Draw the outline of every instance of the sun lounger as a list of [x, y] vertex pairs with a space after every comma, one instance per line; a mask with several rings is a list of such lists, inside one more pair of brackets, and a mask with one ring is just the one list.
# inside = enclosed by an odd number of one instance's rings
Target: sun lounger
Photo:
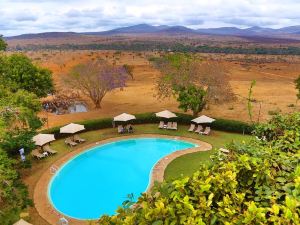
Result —
[[197, 129], [194, 131], [197, 133], [201, 133], [203, 129], [202, 125], [198, 125]]
[[69, 138], [67, 138], [66, 140], [65, 138], [65, 143], [71, 147], [73, 147], [77, 145], [77, 143], [73, 141]]
[[211, 128], [210, 127], [206, 127], [204, 131], [200, 133], [204, 135], [209, 135], [211, 131]]
[[86, 141], [86, 140], [82, 138], [78, 135], [74, 135], [74, 141], [80, 143], [82, 143]]
[[124, 129], [122, 125], [118, 125], [118, 129], [117, 127], [118, 131], [119, 135], [120, 133], [124, 133]]
[[133, 133], [133, 126], [130, 124], [129, 123], [126, 127], [126, 128], [128, 132], [129, 133]]
[[52, 149], [51, 149], [49, 145], [47, 145], [43, 147], [43, 150], [48, 153], [51, 154], [55, 154], [58, 152], [56, 151]]
[[195, 129], [195, 124], [191, 124], [191, 125], [188, 131], [191, 132], [193, 132]]
[[165, 129], [172, 129], [172, 122], [168, 122], [167, 124], [167, 128]]
[[158, 128], [161, 129], [165, 128], [164, 127], [164, 121], [160, 121]]
[[46, 154], [43, 154], [41, 153], [36, 149], [32, 151], [31, 154], [32, 156], [38, 159], [41, 159], [46, 157]]
[[173, 122], [172, 124], [172, 128], [170, 129], [177, 130], [177, 122]]

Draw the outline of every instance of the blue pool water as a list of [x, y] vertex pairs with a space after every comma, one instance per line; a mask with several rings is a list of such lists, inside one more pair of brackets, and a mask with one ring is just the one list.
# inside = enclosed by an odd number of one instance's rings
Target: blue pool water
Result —
[[48, 188], [48, 195], [51, 202], [58, 211], [67, 216], [79, 219], [98, 219], [101, 215], [106, 214], [112, 215], [121, 204], [126, 200], [127, 195], [133, 193], [135, 201], [141, 193], [146, 191], [149, 181], [153, 166], [163, 157], [175, 151], [197, 146], [191, 143], [180, 141], [173, 139], [151, 138], [137, 138], [113, 142], [108, 144], [95, 147], [78, 155], [63, 166], [55, 175], [52, 179]]

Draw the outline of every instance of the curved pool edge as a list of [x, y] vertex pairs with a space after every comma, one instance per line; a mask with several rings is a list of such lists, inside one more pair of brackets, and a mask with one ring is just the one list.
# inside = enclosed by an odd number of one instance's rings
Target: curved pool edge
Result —
[[164, 175], [164, 171], [167, 166], [171, 161], [180, 156], [191, 153], [199, 151], [207, 151], [212, 149], [211, 145], [205, 142], [196, 139], [184, 137], [176, 136], [165, 135], [151, 134], [143, 134], [141, 135], [132, 135], [122, 136], [110, 138], [89, 144], [81, 146], [78, 148], [71, 151], [56, 161], [44, 171], [34, 188], [33, 198], [35, 206], [39, 215], [49, 223], [54, 225], [58, 223], [59, 218], [63, 217], [67, 218], [70, 224], [78, 225], [89, 224], [88, 220], [79, 220], [68, 217], [63, 215], [56, 210], [51, 203], [48, 197], [48, 186], [51, 180], [54, 175], [50, 173], [50, 169], [52, 166], [56, 166], [60, 168], [65, 164], [71, 159], [75, 157], [79, 154], [87, 150], [96, 146], [101, 145], [107, 144], [114, 141], [119, 141], [127, 139], [138, 138], [157, 138], [174, 139], [182, 141], [186, 141], [197, 145], [199, 146], [183, 150], [179, 150], [168, 155], [162, 158], [153, 166], [148, 186], [146, 192], [150, 191], [155, 181], [159, 182], [163, 181]]

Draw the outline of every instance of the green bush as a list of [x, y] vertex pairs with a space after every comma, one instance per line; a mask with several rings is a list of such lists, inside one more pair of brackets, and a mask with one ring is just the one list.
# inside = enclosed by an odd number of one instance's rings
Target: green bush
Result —
[[254, 130], [254, 126], [244, 122], [232, 120], [222, 119], [215, 119], [217, 120], [213, 123], [212, 124], [212, 128], [216, 129], [217, 130], [227, 131], [232, 132], [250, 134]]

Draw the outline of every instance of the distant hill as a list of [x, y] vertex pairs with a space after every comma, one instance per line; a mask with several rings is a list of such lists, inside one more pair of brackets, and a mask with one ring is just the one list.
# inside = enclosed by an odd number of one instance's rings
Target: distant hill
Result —
[[27, 34], [17, 35], [19, 36], [6, 37], [6, 39], [28, 39], [45, 38], [65, 38], [77, 36], [82, 36], [81, 34], [74, 32], [45, 32], [45, 33]]
[[153, 33], [158, 32], [162, 30], [167, 29], [170, 27], [165, 25], [159, 26], [154, 26], [146, 24], [139, 24], [137, 25], [131, 26], [118, 28], [107, 31], [99, 32], [86, 32], [82, 34], [91, 35], [109, 35], [128, 34], [134, 34], [145, 33], [143, 34], [149, 33]]
[[7, 39], [19, 39], [52, 38], [64, 38], [82, 36], [88, 35], [99, 36], [107, 36], [130, 35], [140, 35], [144, 34], [161, 35], [208, 35], [231, 36], [238, 36], [253, 37], [258, 36], [258, 37], [281, 38], [289, 38], [288, 35], [300, 35], [300, 26], [293, 26], [276, 29], [259, 27], [257, 26], [244, 29], [233, 27], [208, 28], [194, 29], [188, 28], [184, 26], [166, 26], [168, 25], [155, 26], [147, 24], [140, 24], [132, 26], [118, 28], [106, 31], [96, 32], [86, 32], [82, 33], [68, 32], [51, 32], [32, 34], [24, 34], [16, 36], [11, 37], [7, 37]]

